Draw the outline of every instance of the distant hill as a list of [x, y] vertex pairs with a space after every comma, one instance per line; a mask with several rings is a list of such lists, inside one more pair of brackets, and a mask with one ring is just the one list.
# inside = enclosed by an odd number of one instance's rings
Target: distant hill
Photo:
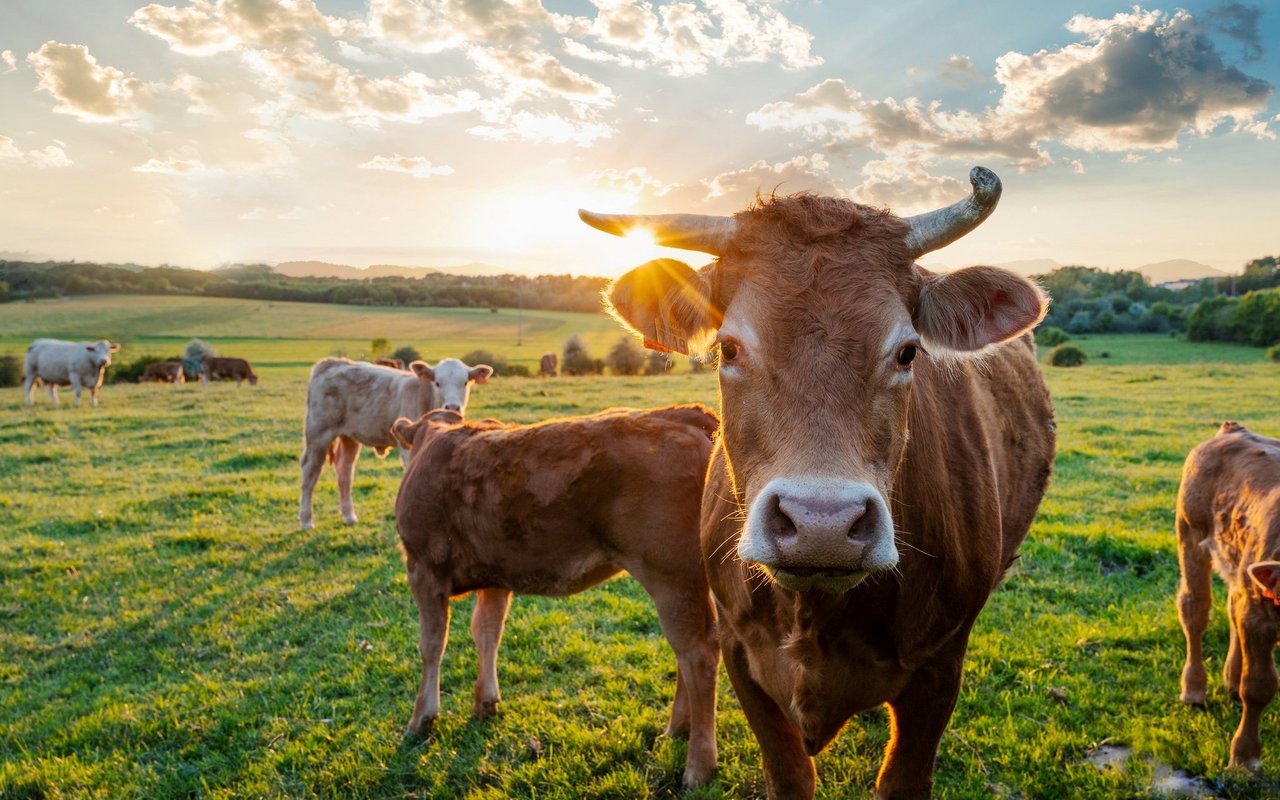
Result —
[[1228, 277], [1228, 273], [1210, 266], [1186, 259], [1174, 259], [1141, 266], [1135, 269], [1148, 278], [1153, 285], [1169, 282], [1205, 278], [1219, 278]]
[[1006, 262], [994, 265], [1020, 275], [1029, 276], [1046, 274], [1062, 266], [1052, 259], [1046, 258], [1039, 259], [1029, 259]]
[[273, 269], [276, 273], [290, 277], [317, 277], [350, 280], [363, 280], [388, 277], [418, 278], [431, 274], [443, 274], [473, 276], [508, 274], [510, 270], [488, 264], [475, 262], [453, 267], [428, 267], [381, 264], [363, 268], [317, 261], [291, 261], [277, 264]]

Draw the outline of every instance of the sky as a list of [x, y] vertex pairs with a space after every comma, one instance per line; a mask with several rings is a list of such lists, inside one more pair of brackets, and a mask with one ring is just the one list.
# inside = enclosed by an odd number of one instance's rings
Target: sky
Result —
[[649, 258], [671, 255], [698, 266], [706, 257], [607, 236], [583, 226], [575, 211], [732, 214], [760, 193], [814, 191], [911, 214], [954, 202], [968, 193], [967, 172], [977, 163], [997, 171], [1005, 185], [1000, 207], [980, 229], [924, 261], [949, 266], [1037, 259], [1118, 269], [1182, 257], [1235, 273], [1250, 259], [1280, 253], [1280, 3], [1192, 2], [1177, 5], [1007, 0], [898, 0], [888, 3], [818, 0], [347, 0], [3, 0], [0, 4], [0, 259], [68, 259], [198, 267], [297, 260], [448, 267], [483, 261], [515, 272], [615, 275]]

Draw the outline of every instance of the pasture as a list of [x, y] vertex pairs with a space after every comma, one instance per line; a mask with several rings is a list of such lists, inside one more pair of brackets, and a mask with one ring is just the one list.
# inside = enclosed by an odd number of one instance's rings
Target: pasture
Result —
[[[125, 343], [118, 359], [175, 352], [193, 335], [253, 361], [264, 377], [260, 386], [106, 386], [98, 408], [21, 408], [21, 389], [0, 389], [0, 797], [128, 797], [629, 798], [678, 796], [684, 743], [663, 738], [676, 668], [646, 594], [626, 576], [569, 599], [516, 598], [499, 659], [504, 704], [494, 720], [469, 719], [476, 656], [467, 629], [471, 600], [457, 601], [442, 676], [442, 716], [427, 741], [403, 738], [418, 682], [417, 627], [391, 512], [400, 472], [397, 460], [365, 453], [354, 482], [359, 525], [341, 525], [331, 470], [316, 491], [316, 529], [296, 531], [298, 462], [307, 367], [337, 349], [357, 356], [375, 335], [414, 346], [433, 359], [482, 347], [529, 365], [581, 329], [593, 354], [601, 357], [620, 329], [602, 316], [525, 311], [525, 345], [516, 351], [511, 310], [367, 309], [235, 301], [116, 297], [2, 307], [0, 352], [20, 352], [33, 336], [111, 336]], [[1017, 564], [977, 622], [966, 663], [964, 688], [940, 752], [936, 793], [942, 798], [1124, 798], [1149, 796], [1154, 761], [1206, 778], [1217, 796], [1261, 799], [1280, 795], [1280, 703], [1263, 718], [1265, 772], [1255, 778], [1222, 774], [1239, 712], [1217, 679], [1228, 642], [1220, 583], [1206, 643], [1211, 679], [1207, 709], [1191, 710], [1177, 702], [1184, 643], [1172, 600], [1178, 579], [1172, 509], [1186, 452], [1229, 417], [1265, 434], [1280, 435], [1280, 370], [1254, 348], [1193, 344], [1158, 336], [1094, 337], [1079, 341], [1091, 358], [1084, 368], [1046, 370], [1057, 410], [1059, 441], [1054, 480]], [[616, 406], [716, 401], [715, 375], [682, 373], [649, 378], [499, 379], [474, 390], [469, 415], [522, 422]], [[883, 712], [854, 720], [818, 760], [819, 798], [868, 797], [888, 731]], [[722, 671], [717, 729], [721, 760], [713, 783], [684, 797], [763, 797], [763, 780], [756, 746]], [[1104, 741], [1134, 749], [1129, 769], [1099, 772], [1085, 758]]]

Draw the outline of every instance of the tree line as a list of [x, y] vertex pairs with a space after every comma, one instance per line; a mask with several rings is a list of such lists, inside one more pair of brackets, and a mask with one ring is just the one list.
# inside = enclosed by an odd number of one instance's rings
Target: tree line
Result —
[[608, 279], [587, 276], [547, 275], [532, 277], [514, 275], [468, 276], [428, 273], [418, 278], [390, 277], [357, 280], [279, 275], [266, 265], [243, 265], [208, 271], [166, 266], [143, 268], [82, 262], [42, 262], [0, 261], [0, 302], [97, 294], [190, 295], [266, 300], [388, 306], [445, 307], [519, 307], [563, 311], [595, 312], [601, 309], [600, 293], [607, 285]]

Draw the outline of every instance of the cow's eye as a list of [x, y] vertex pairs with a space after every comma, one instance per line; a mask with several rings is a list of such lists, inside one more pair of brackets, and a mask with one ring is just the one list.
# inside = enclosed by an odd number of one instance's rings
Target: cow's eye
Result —
[[734, 340], [728, 339], [720, 342], [720, 353], [721, 363], [728, 364], [732, 364], [736, 362], [740, 354], [740, 345]]
[[917, 355], [919, 347], [915, 342], [905, 344], [898, 350], [897, 359], [897, 364], [904, 368], [909, 367]]

